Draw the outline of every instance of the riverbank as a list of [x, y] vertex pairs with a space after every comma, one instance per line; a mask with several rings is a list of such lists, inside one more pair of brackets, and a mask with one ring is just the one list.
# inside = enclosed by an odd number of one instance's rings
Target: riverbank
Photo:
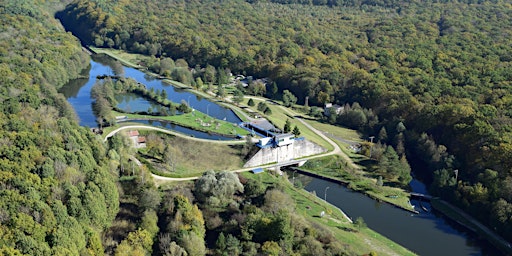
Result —
[[381, 191], [369, 190], [367, 186], [361, 186], [357, 184], [354, 180], [347, 180], [336, 177], [329, 175], [316, 172], [302, 168], [291, 168], [299, 173], [311, 176], [329, 181], [340, 184], [354, 191], [360, 192], [375, 200], [389, 204], [393, 206], [416, 214], [419, 213], [410, 203], [410, 194], [401, 189], [396, 188], [392, 187], [388, 187], [384, 186], [380, 187]]

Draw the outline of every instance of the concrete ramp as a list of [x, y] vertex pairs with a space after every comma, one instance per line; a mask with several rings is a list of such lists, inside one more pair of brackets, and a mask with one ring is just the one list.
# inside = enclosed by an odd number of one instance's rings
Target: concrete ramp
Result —
[[262, 148], [253, 156], [245, 163], [244, 167], [251, 167], [258, 166], [266, 164], [275, 163], [288, 162], [292, 160], [297, 159], [308, 156], [320, 154], [326, 152], [327, 150], [313, 142], [304, 139], [302, 140], [295, 140], [292, 144], [284, 146], [278, 147], [274, 147]]

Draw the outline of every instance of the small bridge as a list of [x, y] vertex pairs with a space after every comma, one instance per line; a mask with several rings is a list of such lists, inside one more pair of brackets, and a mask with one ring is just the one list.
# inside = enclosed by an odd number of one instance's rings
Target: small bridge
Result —
[[421, 193], [411, 192], [410, 194], [412, 199], [413, 198], [423, 200], [430, 201], [433, 197], [429, 195], [426, 195]]

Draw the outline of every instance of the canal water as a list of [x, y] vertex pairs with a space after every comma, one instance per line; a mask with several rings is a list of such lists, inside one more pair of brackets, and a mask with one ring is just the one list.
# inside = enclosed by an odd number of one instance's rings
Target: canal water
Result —
[[[91, 97], [90, 91], [96, 82], [97, 75], [114, 75], [111, 57], [94, 55], [93, 54], [89, 69], [84, 70], [84, 76], [88, 74], [89, 79], [76, 79], [71, 81], [60, 90], [74, 108], [80, 120], [80, 125], [84, 126], [93, 127], [97, 127], [97, 121], [92, 109], [92, 103], [95, 101]], [[132, 78], [143, 84], [149, 89], [153, 88], [156, 91], [165, 90], [169, 100], [177, 103], [186, 102], [197, 111], [205, 113], [215, 118], [234, 123], [242, 122], [231, 109], [224, 107], [217, 103], [185, 90], [182, 90], [175, 87], [134, 68], [124, 67], [124, 77]], [[122, 108], [134, 111], [147, 111], [149, 107], [157, 107], [142, 98], [126, 95], [119, 95], [120, 103]]]
[[[368, 227], [385, 236], [419, 255], [462, 255], [503, 255], [486, 241], [478, 239], [477, 235], [432, 210], [430, 203], [414, 200], [410, 201], [420, 213], [416, 214], [400, 209], [386, 203], [379, 202], [366, 196], [361, 193], [353, 191], [339, 184], [308, 176], [295, 174], [296, 179], [300, 179], [306, 190], [310, 192], [314, 191], [320, 197], [326, 196], [328, 202], [338, 207], [354, 220], [358, 217], [363, 218]], [[424, 185], [415, 179], [412, 185], [420, 192], [426, 192]], [[421, 205], [428, 209], [428, 213], [424, 211]]]

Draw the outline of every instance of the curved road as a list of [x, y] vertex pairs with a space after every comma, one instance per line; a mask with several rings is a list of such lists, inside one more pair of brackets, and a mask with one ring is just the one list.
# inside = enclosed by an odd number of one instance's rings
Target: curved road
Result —
[[[359, 169], [361, 168], [353, 163], [351, 159], [341, 150], [337, 143], [336, 143], [322, 132], [318, 130], [302, 119], [298, 117], [299, 115], [293, 111], [281, 105], [278, 105], [282, 110], [288, 113], [323, 139], [333, 146], [334, 150], [321, 154], [306, 157], [296, 160], [258, 166], [258, 168], [273, 168], [293, 164], [299, 161], [301, 161], [313, 159], [331, 155], [340, 155], [352, 168]], [[143, 125], [129, 125], [117, 128], [106, 135], [104, 141], [123, 130], [134, 129], [139, 129], [154, 130], [197, 141], [204, 142], [226, 144], [242, 144], [247, 142], [238, 140], [222, 141], [203, 139], [191, 137], [180, 133], [158, 127]], [[199, 177], [176, 178], [166, 177], [154, 174], [151, 174], [155, 180], [166, 181], [180, 181], [193, 180], [199, 178]], [[250, 171], [256, 167], [251, 167], [249, 168], [244, 168], [231, 171], [233, 172], [241, 172]], [[262, 98], [249, 96], [248, 98], [254, 98], [260, 100], [267, 100]], [[142, 163], [135, 159], [138, 165]]]
[[104, 141], [108, 141], [106, 140], [111, 137], [117, 133], [123, 130], [132, 129], [137, 129], [154, 130], [162, 132], [184, 138], [196, 141], [213, 143], [226, 144], [232, 145], [235, 144], [242, 144], [246, 143], [245, 141], [241, 140], [224, 140], [226, 141], [218, 140], [213, 140], [197, 138], [193, 137], [177, 132], [166, 129], [161, 128], [147, 125], [126, 125], [128, 126], [124, 126], [120, 127], [106, 135]]

